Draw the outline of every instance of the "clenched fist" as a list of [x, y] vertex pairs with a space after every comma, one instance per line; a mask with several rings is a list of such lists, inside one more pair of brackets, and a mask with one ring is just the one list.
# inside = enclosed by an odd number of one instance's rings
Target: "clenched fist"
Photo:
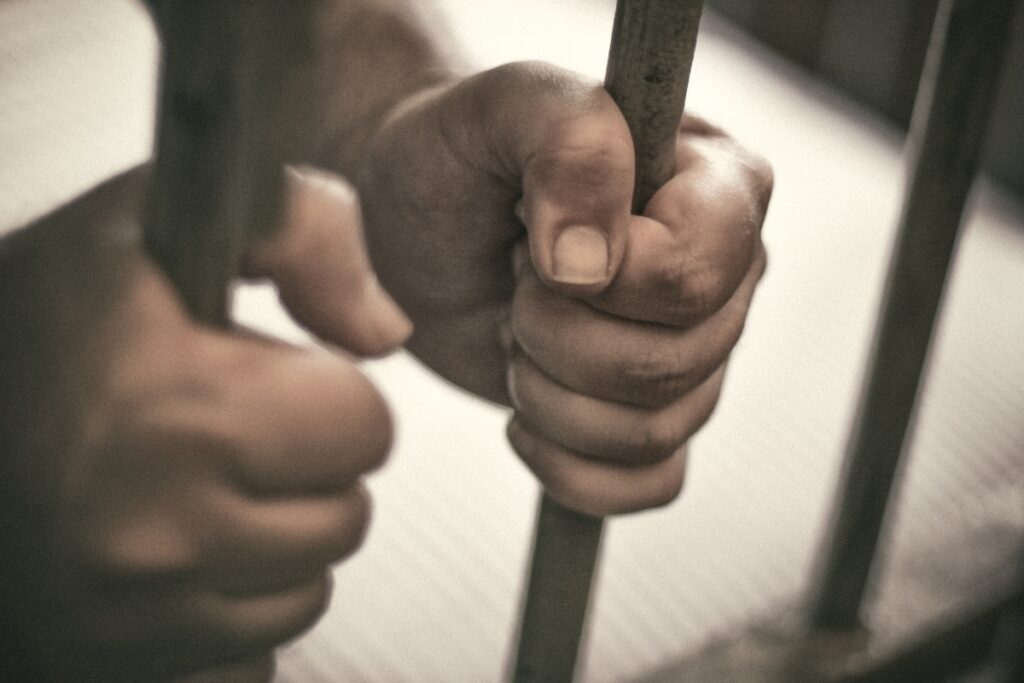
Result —
[[634, 169], [633, 145], [621, 112], [600, 85], [546, 64], [512, 64], [418, 93], [399, 104], [374, 136], [358, 183], [365, 207], [371, 255], [383, 281], [417, 325], [408, 347], [438, 373], [466, 389], [516, 409], [509, 426], [510, 442], [558, 502], [595, 516], [663, 505], [678, 495], [684, 475], [687, 439], [706, 421], [719, 397], [727, 359], [739, 336], [756, 286], [766, 263], [760, 232], [773, 183], [769, 166], [709, 123], [689, 117], [679, 125], [675, 176], [655, 194], [639, 217], [630, 214]]
[[[7, 399], [0, 412], [2, 510], [4, 637], [34, 669], [32, 680], [163, 680], [214, 669], [196, 680], [262, 680], [273, 671], [272, 648], [309, 627], [324, 610], [330, 591], [330, 565], [356, 550], [365, 534], [371, 507], [361, 478], [381, 464], [390, 446], [392, 424], [381, 396], [344, 353], [301, 350], [242, 331], [220, 332], [190, 322], [165, 280], [139, 249], [138, 221], [145, 173], [136, 172], [112, 181], [5, 243], [0, 281], [0, 375]], [[358, 354], [382, 354], [398, 346], [410, 332], [409, 322], [379, 287], [363, 250], [358, 209], [353, 191], [329, 175], [289, 173], [287, 208], [280, 233], [247, 253], [246, 274], [274, 280], [293, 315], [324, 339]]]

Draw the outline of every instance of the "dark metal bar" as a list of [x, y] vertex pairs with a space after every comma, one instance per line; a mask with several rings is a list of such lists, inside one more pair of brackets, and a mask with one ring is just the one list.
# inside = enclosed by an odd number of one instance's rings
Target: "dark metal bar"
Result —
[[311, 24], [303, 20], [311, 4], [264, 0], [233, 2], [226, 0], [156, 0], [150, 3], [162, 40], [163, 51], [156, 154], [145, 225], [145, 244], [150, 254], [165, 271], [197, 320], [224, 325], [228, 312], [228, 284], [237, 272], [240, 257], [249, 235], [265, 232], [275, 225], [283, 180], [282, 164], [293, 141], [295, 105], [290, 102], [295, 81], [292, 67], [303, 60], [312, 43], [307, 33]]
[[636, 152], [636, 175], [633, 211], [638, 214], [657, 190], [675, 174], [675, 141], [683, 111], [703, 4], [701, 0], [618, 0], [604, 85], [623, 113], [631, 132]]
[[1016, 4], [1015, 0], [946, 0], [939, 9], [908, 141], [912, 170], [866, 380], [847, 450], [839, 503], [825, 544], [810, 612], [811, 625], [823, 630], [846, 631], [859, 627], [859, 613], [912, 412], [969, 189], [975, 176]]
[[907, 11], [900, 37], [895, 66], [895, 76], [892, 81], [885, 103], [885, 113], [902, 125], [907, 125], [911, 117], [927, 54], [928, 46], [940, 0], [916, 0], [908, 4]]
[[572, 681], [601, 540], [603, 520], [576, 513], [563, 507], [545, 495], [540, 501], [527, 596], [523, 610], [518, 659], [514, 678], [515, 682]]
[[[682, 114], [703, 3], [699, 0], [618, 0], [606, 75], [605, 86], [621, 109], [632, 133], [636, 155], [636, 175], [633, 212], [641, 211], [655, 191], [674, 175], [675, 141]], [[567, 682], [572, 680], [585, 621], [591, 586], [600, 549], [603, 521], [568, 510], [544, 495], [540, 504], [528, 583], [521, 620], [513, 679], [518, 683], [537, 682]]]
[[[268, 233], [276, 226], [283, 187], [283, 162], [293, 153], [302, 114], [295, 103], [312, 99], [296, 97], [296, 67], [309, 57], [312, 23], [312, 3], [283, 0], [149, 0], [163, 48], [155, 159], [144, 223], [144, 243], [150, 255], [167, 274], [195, 320], [226, 327], [230, 315], [229, 284], [237, 273], [242, 253], [251, 236]], [[273, 655], [268, 654], [191, 675], [188, 682], [265, 680], [273, 669]]]

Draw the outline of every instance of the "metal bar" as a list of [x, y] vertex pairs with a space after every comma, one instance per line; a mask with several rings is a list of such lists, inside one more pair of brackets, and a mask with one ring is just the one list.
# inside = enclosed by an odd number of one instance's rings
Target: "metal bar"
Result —
[[913, 112], [913, 108], [927, 55], [928, 46], [934, 26], [940, 0], [917, 0], [908, 4], [907, 12], [900, 35], [895, 66], [895, 74], [885, 101], [885, 111], [887, 115], [903, 125], [908, 125]]
[[[282, 0], [149, 0], [163, 48], [155, 159], [144, 223], [144, 243], [150, 255], [166, 273], [195, 320], [223, 327], [229, 323], [229, 284], [238, 271], [240, 258], [250, 236], [269, 232], [276, 225], [283, 186], [283, 162], [293, 153], [302, 113], [294, 104], [310, 98], [296, 98], [296, 65], [308, 58], [313, 5]], [[266, 655], [192, 674], [188, 682], [267, 680], [273, 669], [272, 655]]]
[[276, 223], [283, 180], [282, 164], [295, 141], [295, 106], [290, 101], [295, 82], [293, 66], [304, 58], [309, 48], [310, 4], [265, 0], [241, 3], [228, 0], [156, 0], [150, 3], [162, 39], [163, 51], [156, 154], [144, 233], [147, 250], [170, 278], [193, 316], [204, 322], [226, 325], [229, 306], [227, 293], [249, 235], [267, 232]]
[[605, 79], [605, 87], [623, 113], [633, 138], [636, 159], [633, 211], [639, 214], [656, 191], [675, 174], [675, 144], [684, 106], [703, 4], [702, 0], [618, 0]]
[[537, 520], [527, 595], [523, 609], [516, 667], [514, 679], [517, 683], [571, 681], [574, 671], [601, 540], [603, 520], [579, 514], [565, 508], [544, 494], [541, 499]]
[[969, 189], [975, 176], [1016, 4], [1015, 0], [947, 0], [940, 6], [908, 140], [912, 171], [886, 285], [886, 291], [861, 399], [846, 453], [839, 503], [825, 541], [810, 612], [811, 625], [823, 630], [848, 631], [859, 628], [859, 613], [913, 408]]
[[[633, 137], [636, 156], [636, 176], [632, 210], [639, 213], [656, 190], [673, 176], [675, 163], [675, 141], [682, 114], [703, 3], [699, 0], [618, 0], [604, 86], [622, 110]], [[519, 683], [572, 681], [584, 627], [590, 590], [599, 553], [603, 520], [570, 511], [544, 495], [540, 504], [526, 595], [522, 612], [513, 680]]]

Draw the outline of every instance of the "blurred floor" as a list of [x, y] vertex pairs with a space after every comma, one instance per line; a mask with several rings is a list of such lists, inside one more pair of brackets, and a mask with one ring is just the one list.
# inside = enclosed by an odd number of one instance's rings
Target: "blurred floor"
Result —
[[[833, 492], [843, 444], [859, 383], [902, 188], [900, 138], [893, 130], [806, 75], [765, 53], [709, 15], [698, 47], [689, 100], [691, 110], [715, 121], [773, 161], [777, 188], [764, 233], [772, 260], [733, 363], [722, 402], [708, 427], [695, 439], [687, 489], [670, 508], [611, 522], [598, 582], [584, 680], [596, 683], [628, 680], [660, 667], [800, 595]], [[504, 411], [475, 401], [434, 378], [405, 354], [367, 366], [393, 404], [400, 429], [391, 464], [372, 480], [376, 519], [363, 552], [339, 568], [333, 605], [321, 623], [280, 657], [280, 683], [348, 681], [498, 681], [508, 658], [534, 512], [536, 486], [503, 441]], [[896, 635], [957, 608], [974, 587], [1008, 581], [1016, 547], [1024, 538], [1024, 204], [983, 182], [972, 204], [935, 346], [886, 564], [891, 572], [918, 574], [917, 591], [893, 590], [884, 577], [874, 623]], [[24, 222], [146, 155], [149, 147], [155, 45], [143, 14], [127, 0], [6, 0], [0, 4], [0, 227]], [[543, 59], [601, 77], [612, 17], [610, 2], [556, 0], [502, 3], [447, 0], [443, 6], [472, 63], [485, 67], [514, 59]], [[302, 339], [276, 306], [271, 290], [244, 289], [238, 303], [240, 318], [289, 338]]]

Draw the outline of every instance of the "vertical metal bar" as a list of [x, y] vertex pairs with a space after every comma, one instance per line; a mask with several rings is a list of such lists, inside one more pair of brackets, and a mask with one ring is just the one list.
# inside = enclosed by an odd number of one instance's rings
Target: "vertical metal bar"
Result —
[[908, 140], [912, 170], [867, 376], [847, 450], [839, 503], [825, 544], [810, 612], [811, 625], [824, 630], [846, 631], [858, 628], [860, 609], [914, 403], [969, 189], [975, 176], [1016, 4], [1015, 0], [947, 0], [940, 6]]
[[888, 115], [903, 125], [908, 125], [911, 117], [927, 54], [928, 46], [934, 27], [940, 0], [916, 0], [909, 4], [900, 35], [900, 43], [895, 64], [895, 74], [886, 98], [885, 110]]
[[150, 2], [161, 38], [163, 50], [156, 155], [144, 230], [146, 249], [169, 276], [191, 313], [201, 321], [223, 325], [228, 321], [228, 284], [235, 275], [248, 236], [270, 230], [276, 221], [283, 180], [282, 165], [295, 140], [295, 105], [288, 101], [295, 82], [292, 67], [303, 60], [309, 49], [310, 4], [265, 0], [234, 2], [227, 0], [155, 0]]
[[[632, 134], [636, 155], [636, 176], [633, 211], [639, 213], [656, 190], [673, 176], [676, 135], [682, 114], [702, 7], [701, 0], [618, 0], [605, 82], [605, 86], [622, 110]], [[573, 677], [601, 540], [603, 520], [570, 511], [544, 495], [540, 503], [527, 589], [522, 613], [513, 681], [520, 682], [569, 682]]]
[[633, 211], [639, 213], [657, 190], [675, 174], [675, 144], [684, 106], [703, 4], [702, 0], [619, 0], [617, 5], [604, 85], [624, 115], [634, 142], [636, 167]]
[[516, 683], [567, 682], [572, 680], [589, 600], [590, 590], [600, 548], [603, 520], [579, 514], [565, 508], [545, 495], [541, 497], [535, 534], [527, 592], [521, 618], [517, 660], [513, 679]]
[[[309, 57], [313, 5], [282, 0], [149, 0], [163, 48], [155, 159], [144, 223], [144, 243], [150, 255], [166, 273], [195, 320], [226, 327], [229, 316], [229, 283], [236, 274], [243, 251], [251, 235], [267, 233], [276, 225], [283, 186], [282, 163], [293, 153], [302, 114], [294, 96], [296, 66]], [[189, 682], [266, 680], [273, 670], [273, 655], [266, 655], [192, 674]]]

